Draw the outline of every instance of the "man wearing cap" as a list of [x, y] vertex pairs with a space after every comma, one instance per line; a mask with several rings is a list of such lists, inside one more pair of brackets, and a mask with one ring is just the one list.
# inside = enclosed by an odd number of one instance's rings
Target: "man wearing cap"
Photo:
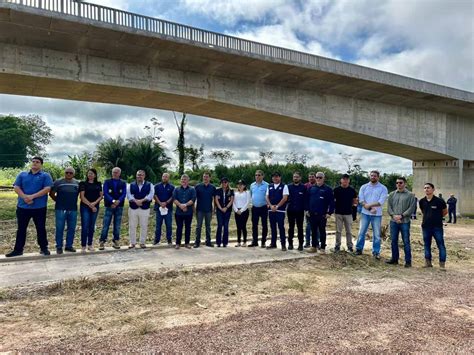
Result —
[[216, 234], [216, 243], [218, 247], [222, 246], [227, 248], [229, 234], [228, 229], [230, 219], [232, 210], [232, 206], [234, 199], [234, 191], [230, 188], [228, 179], [224, 176], [221, 180], [221, 188], [216, 189], [215, 196], [216, 213], [218, 224]]
[[262, 225], [262, 232], [261, 247], [265, 249], [265, 245], [268, 232], [268, 226], [267, 222], [268, 218], [268, 212], [267, 207], [266, 194], [268, 186], [267, 182], [263, 180], [265, 174], [260, 170], [255, 171], [255, 182], [252, 183], [250, 187], [250, 191], [252, 199], [252, 208], [251, 212], [252, 220], [252, 243], [249, 244], [248, 247], [258, 247], [258, 227], [259, 219], [261, 219]]
[[303, 233], [304, 211], [307, 188], [301, 183], [301, 174], [298, 172], [293, 172], [293, 183], [288, 185], [288, 193], [289, 191], [287, 211], [289, 225], [288, 234], [288, 249], [293, 250], [293, 243], [295, 223], [296, 222], [298, 239], [299, 243], [298, 250], [302, 252], [303, 248], [304, 238]]
[[77, 221], [77, 203], [79, 192], [79, 182], [74, 178], [75, 170], [71, 167], [67, 167], [65, 170], [65, 177], [55, 181], [50, 192], [50, 197], [55, 201], [56, 239], [56, 246], [57, 254], [63, 254], [64, 232], [65, 225], [67, 225], [67, 229], [65, 251], [72, 252], [77, 252], [73, 246], [75, 232]]
[[287, 185], [281, 182], [281, 174], [275, 171], [272, 175], [272, 183], [268, 187], [266, 193], [266, 198], [271, 230], [271, 243], [268, 249], [276, 248], [277, 234], [277, 227], [279, 232], [281, 247], [281, 251], [286, 251], [286, 239], [284, 223], [286, 207], [289, 193]]
[[214, 209], [213, 204], [216, 187], [210, 182], [211, 174], [208, 172], [204, 172], [202, 178], [203, 182], [199, 184], [194, 188], [196, 193], [196, 214], [197, 222], [195, 234], [195, 239], [194, 248], [199, 248], [201, 241], [201, 232], [202, 228], [203, 220], [205, 221], [206, 236], [206, 240], [205, 245], [209, 247], [213, 247], [214, 246], [211, 241], [211, 222], [213, 210]]
[[163, 220], [165, 222], [166, 232], [166, 237], [168, 246], [172, 246], [172, 232], [173, 192], [175, 187], [169, 182], [170, 177], [169, 173], [162, 173], [162, 182], [154, 186], [154, 198], [155, 204], [154, 208], [156, 216], [155, 236], [154, 245], [159, 245], [161, 238]]
[[146, 174], [145, 170], [138, 170], [136, 174], [136, 180], [127, 186], [127, 198], [129, 201], [129, 208], [128, 212], [129, 218], [129, 233], [130, 243], [129, 248], [132, 249], [136, 247], [136, 237], [138, 224], [140, 227], [140, 247], [144, 249], [146, 246], [145, 242], [147, 237], [148, 224], [150, 215], [150, 206], [154, 196], [154, 185], [145, 180]]
[[[306, 209], [309, 216], [312, 230], [312, 239], [311, 243], [312, 247], [309, 250], [309, 252], [316, 253], [318, 246], [323, 254], [325, 252], [326, 244], [326, 228], [327, 220], [334, 211], [334, 198], [333, 191], [329, 186], [324, 183], [325, 179], [325, 176], [323, 172], [316, 172], [316, 184], [309, 189], [306, 200]], [[317, 231], [319, 231], [320, 241], [317, 240]]]
[[45, 256], [50, 255], [48, 247], [47, 233], [45, 227], [47, 212], [47, 196], [50, 191], [53, 184], [51, 176], [42, 170], [43, 160], [41, 157], [33, 157], [31, 161], [31, 166], [30, 171], [18, 174], [14, 183], [14, 190], [18, 197], [16, 213], [17, 221], [17, 232], [14, 250], [4, 256], [9, 257], [19, 256], [23, 254], [24, 246], [26, 242], [27, 228], [30, 221], [32, 218], [35, 225], [37, 233], [37, 241], [40, 248], [40, 253]]
[[352, 234], [351, 230], [353, 219], [352, 210], [354, 205], [357, 203], [357, 193], [355, 189], [350, 186], [350, 176], [347, 174], [342, 174], [340, 181], [340, 185], [334, 189], [335, 208], [336, 228], [336, 240], [334, 252], [339, 252], [341, 245], [342, 229], [345, 228], [346, 238], [346, 244], [348, 252], [353, 252]]

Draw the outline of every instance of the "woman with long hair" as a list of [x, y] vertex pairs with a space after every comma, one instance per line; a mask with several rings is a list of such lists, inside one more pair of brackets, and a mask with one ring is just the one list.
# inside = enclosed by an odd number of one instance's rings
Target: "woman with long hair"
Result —
[[103, 199], [102, 183], [97, 180], [97, 172], [94, 168], [90, 168], [87, 173], [87, 177], [85, 181], [80, 182], [79, 186], [81, 205], [80, 203], [81, 225], [81, 240], [82, 252], [86, 252], [86, 246], [89, 251], [94, 251], [93, 242], [93, 237], [95, 229], [95, 225], [99, 210], [100, 201]]
[[[239, 180], [237, 184], [238, 189], [234, 196], [233, 206], [234, 214], [235, 219], [237, 228], [237, 236], [238, 240], [235, 246], [238, 247], [242, 246], [246, 246], [247, 240], [247, 223], [249, 216], [249, 207], [251, 199], [250, 193], [251, 192], [247, 191], [246, 184], [243, 180]], [[241, 243], [242, 239], [243, 235], [243, 244]]]
[[234, 191], [230, 188], [228, 179], [224, 177], [221, 180], [221, 188], [217, 189], [215, 193], [215, 199], [216, 213], [218, 224], [216, 234], [216, 243], [218, 247], [222, 246], [227, 248], [229, 234], [228, 230], [234, 197]]

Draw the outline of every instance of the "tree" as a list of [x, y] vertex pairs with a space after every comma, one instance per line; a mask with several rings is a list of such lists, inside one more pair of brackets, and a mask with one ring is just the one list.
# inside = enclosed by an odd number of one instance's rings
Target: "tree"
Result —
[[75, 172], [75, 178], [79, 180], [85, 180], [87, 176], [87, 171], [93, 166], [94, 160], [93, 154], [86, 152], [82, 152], [81, 154], [75, 155], [68, 155], [68, 160], [64, 166], [70, 166], [74, 168]]
[[340, 152], [337, 154], [339, 154], [346, 164], [347, 166], [347, 174], [360, 173], [362, 173], [361, 167], [358, 163], [363, 160], [360, 158], [353, 158], [353, 156], [354, 155]]
[[162, 123], [156, 117], [152, 117], [150, 120], [150, 125], [145, 125], [144, 130], [148, 132], [148, 135], [152, 138], [155, 143], [159, 144], [163, 144], [164, 142], [163, 138], [162, 138], [161, 134], [164, 130], [163, 126], [162, 128]]
[[174, 111], [173, 114], [174, 118], [178, 131], [178, 138], [176, 150], [178, 153], [178, 161], [179, 159], [178, 167], [178, 171], [179, 175], [180, 175], [184, 174], [185, 152], [185, 126], [187, 122], [186, 119], [186, 113], [182, 113], [181, 123], [180, 121], [179, 123], [175, 113]]
[[118, 138], [111, 138], [99, 143], [97, 146], [96, 151], [97, 162], [103, 167], [107, 170], [111, 170], [114, 167], [119, 167], [123, 170], [126, 170], [125, 153], [127, 149], [127, 145], [125, 141], [119, 136]]
[[153, 181], [158, 181], [159, 178], [164, 171], [165, 165], [169, 164], [170, 160], [166, 155], [164, 149], [158, 144], [154, 142], [153, 138], [148, 136], [149, 137], [135, 138], [128, 139], [126, 154], [126, 162], [127, 167], [126, 171], [128, 176], [134, 176], [136, 171], [140, 169], [145, 170], [148, 180]]
[[194, 171], [199, 170], [199, 164], [202, 164], [204, 161], [204, 146], [202, 143], [199, 148], [192, 145], [188, 147], [185, 148], [185, 153], [186, 161], [190, 162], [192, 165], [192, 170]]
[[303, 154], [299, 155], [296, 151], [292, 150], [291, 152], [285, 155], [285, 159], [288, 165], [289, 164], [295, 165], [297, 164], [301, 164], [305, 165], [307, 162], [308, 158], [308, 154]]
[[[270, 151], [260, 151], [259, 154], [260, 159], [260, 163], [266, 165], [271, 161], [274, 155], [274, 152]], [[267, 161], [268, 158], [268, 163]]]
[[44, 147], [50, 143], [52, 136], [51, 130], [41, 118], [42, 117], [36, 115], [18, 116], [9, 115], [7, 116], [0, 116], [0, 167], [19, 167], [23, 166], [27, 159], [35, 155], [44, 155]]
[[217, 165], [225, 165], [226, 162], [232, 158], [234, 154], [229, 150], [215, 150], [211, 152], [210, 157], [213, 159], [217, 161]]

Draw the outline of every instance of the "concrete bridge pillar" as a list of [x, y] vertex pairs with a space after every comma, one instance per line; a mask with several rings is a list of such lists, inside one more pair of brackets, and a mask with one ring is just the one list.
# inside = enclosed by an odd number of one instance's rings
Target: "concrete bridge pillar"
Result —
[[460, 159], [458, 160], [433, 160], [413, 161], [413, 168], [414, 177], [413, 182], [413, 191], [420, 200], [424, 195], [423, 187], [425, 182], [430, 182], [434, 184], [436, 189], [436, 194], [441, 193], [446, 201], [452, 192], [458, 200], [457, 209], [458, 214], [474, 216], [474, 161], [468, 161]]

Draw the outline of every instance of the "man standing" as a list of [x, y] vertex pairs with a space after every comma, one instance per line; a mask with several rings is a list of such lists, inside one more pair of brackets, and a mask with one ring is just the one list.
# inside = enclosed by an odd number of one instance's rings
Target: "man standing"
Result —
[[295, 223], [296, 222], [299, 243], [298, 250], [301, 251], [303, 250], [303, 246], [304, 240], [303, 233], [304, 211], [307, 188], [301, 183], [301, 174], [298, 172], [293, 172], [293, 183], [288, 185], [289, 198], [288, 201], [287, 212], [289, 224], [288, 235], [288, 249], [293, 251], [293, 243]]
[[282, 251], [286, 251], [286, 239], [284, 223], [287, 200], [289, 195], [288, 186], [281, 182], [281, 174], [275, 171], [272, 175], [272, 184], [269, 184], [266, 194], [266, 199], [271, 230], [271, 243], [268, 249], [276, 248], [277, 234], [277, 227], [279, 233]]
[[263, 180], [265, 174], [260, 170], [255, 171], [255, 182], [251, 183], [250, 189], [252, 200], [252, 208], [251, 212], [252, 216], [252, 233], [253, 241], [247, 247], [258, 247], [258, 227], [259, 219], [261, 219], [262, 225], [262, 232], [261, 247], [265, 249], [265, 245], [268, 232], [268, 227], [267, 222], [268, 218], [268, 214], [266, 198], [266, 192], [268, 187], [268, 183]]
[[449, 217], [449, 219], [447, 223], [451, 223], [456, 224], [457, 219], [456, 214], [456, 208], [457, 200], [454, 196], [454, 194], [450, 194], [450, 196], [448, 200], [447, 201]]
[[352, 232], [351, 231], [353, 219], [353, 207], [357, 202], [357, 192], [350, 185], [350, 176], [347, 174], [342, 174], [340, 181], [340, 185], [334, 189], [335, 208], [336, 228], [336, 240], [334, 252], [339, 252], [341, 247], [342, 231], [343, 227], [345, 228], [346, 238], [346, 244], [348, 252], [353, 252]]
[[[305, 243], [304, 248], [308, 248], [311, 247], [311, 228], [310, 219], [307, 215], [306, 217], [306, 221], [305, 238]], [[306, 189], [307, 190], [308, 190], [313, 186], [316, 184], [316, 173], [311, 171], [308, 175], [308, 182], [304, 185]]]
[[167, 173], [162, 173], [162, 182], [154, 186], [154, 198], [155, 204], [154, 208], [156, 216], [156, 221], [154, 245], [159, 245], [161, 238], [163, 220], [165, 223], [166, 231], [166, 235], [168, 246], [172, 246], [172, 227], [173, 197], [173, 192], [175, 188], [170, 182], [169, 184], [170, 175]]
[[127, 197], [129, 201], [129, 208], [128, 212], [129, 220], [129, 233], [130, 243], [129, 248], [131, 249], [135, 248], [136, 242], [136, 234], [138, 223], [140, 226], [140, 248], [146, 248], [145, 242], [146, 242], [149, 218], [150, 214], [150, 205], [154, 195], [154, 186], [149, 182], [145, 180], [146, 174], [144, 170], [138, 170], [136, 174], [136, 181], [127, 186]]
[[47, 196], [51, 189], [53, 183], [50, 175], [42, 170], [43, 160], [41, 157], [33, 157], [31, 161], [32, 164], [29, 172], [21, 172], [16, 178], [14, 185], [14, 190], [18, 197], [16, 213], [18, 230], [17, 231], [14, 250], [4, 256], [9, 257], [19, 256], [23, 254], [23, 250], [26, 242], [27, 228], [30, 221], [32, 218], [35, 225], [37, 233], [37, 241], [40, 248], [40, 254], [47, 256], [49, 255], [47, 235], [45, 226], [47, 211]]
[[181, 242], [183, 229], [183, 223], [185, 230], [185, 247], [189, 249], [191, 248], [190, 243], [191, 226], [193, 214], [193, 210], [192, 206], [194, 205], [196, 198], [196, 192], [194, 188], [189, 185], [189, 176], [184, 173], [181, 177], [181, 186], [177, 188], [173, 191], [173, 196], [174, 204], [177, 206], [175, 216], [177, 228], [176, 233], [176, 244], [175, 248], [179, 250]]
[[63, 254], [63, 238], [65, 225], [67, 225], [67, 230], [65, 251], [72, 252], [77, 252], [73, 246], [75, 232], [77, 221], [77, 203], [79, 191], [79, 182], [74, 178], [75, 170], [71, 167], [65, 168], [65, 177], [55, 181], [49, 195], [55, 202], [56, 236], [56, 246], [57, 254]]
[[365, 242], [365, 237], [370, 223], [373, 231], [373, 244], [372, 251], [373, 255], [376, 259], [380, 259], [381, 239], [382, 206], [387, 198], [388, 192], [387, 188], [379, 182], [380, 173], [376, 170], [370, 171], [370, 182], [362, 186], [359, 193], [359, 200], [362, 207], [359, 234], [356, 246], [356, 255], [362, 255]]
[[121, 224], [123, 212], [123, 207], [127, 192], [127, 185], [125, 181], [120, 179], [121, 171], [120, 167], [114, 167], [112, 170], [112, 178], [105, 180], [103, 187], [105, 212], [104, 211], [103, 226], [101, 233], [99, 245], [99, 250], [104, 250], [104, 246], [106, 242], [110, 225], [113, 218], [113, 238], [112, 245], [114, 249], [120, 249], [120, 243], [119, 245]]
[[[306, 200], [306, 210], [308, 211], [308, 215], [310, 219], [312, 240], [309, 252], [316, 253], [318, 246], [323, 254], [325, 253], [326, 243], [326, 228], [327, 220], [334, 211], [334, 198], [333, 191], [329, 186], [324, 183], [325, 179], [325, 176], [323, 172], [316, 172], [316, 184], [309, 189]], [[317, 237], [317, 232], [319, 232], [320, 246]]]
[[211, 222], [213, 210], [213, 204], [214, 196], [216, 191], [216, 187], [210, 183], [211, 176], [209, 172], [204, 172], [202, 177], [204, 181], [195, 187], [196, 197], [196, 209], [197, 221], [195, 241], [194, 248], [198, 248], [200, 246], [201, 238], [201, 232], [202, 228], [203, 220], [205, 221], [206, 235], [206, 241], [205, 245], [209, 247], [213, 247], [214, 246], [211, 241]]
[[425, 267], [432, 267], [431, 242], [433, 237], [435, 239], [439, 252], [439, 264], [441, 269], [445, 271], [446, 254], [446, 250], [444, 242], [443, 221], [443, 217], [448, 214], [447, 205], [441, 198], [434, 196], [435, 186], [431, 183], [425, 183], [424, 188], [426, 196], [419, 201], [420, 209], [423, 215], [422, 230], [424, 243], [425, 261]]
[[385, 263], [394, 265], [398, 264], [399, 256], [398, 235], [401, 233], [404, 246], [405, 260], [405, 267], [411, 267], [410, 225], [410, 219], [416, 205], [415, 196], [411, 192], [406, 189], [406, 180], [403, 176], [396, 179], [396, 185], [397, 189], [389, 194], [388, 199], [388, 212], [391, 217], [390, 226], [391, 244], [392, 258]]

